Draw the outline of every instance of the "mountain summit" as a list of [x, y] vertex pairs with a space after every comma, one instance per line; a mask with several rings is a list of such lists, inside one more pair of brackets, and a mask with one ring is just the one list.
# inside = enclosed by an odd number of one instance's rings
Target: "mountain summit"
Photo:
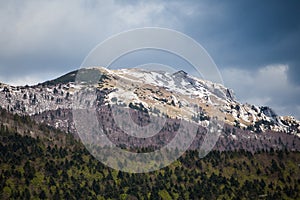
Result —
[[287, 117], [277, 116], [271, 108], [263, 106], [258, 106], [247, 104], [243, 104], [237, 101], [232, 90], [225, 87], [223, 85], [200, 79], [189, 75], [183, 70], [173, 73], [134, 68], [128, 69], [111, 70], [100, 67], [92, 68], [71, 72], [54, 80], [48, 81], [38, 85], [34, 86], [17, 87], [0, 84], [0, 93], [1, 107], [6, 109], [14, 113], [31, 115], [35, 115], [50, 111], [61, 109], [72, 109], [72, 100], [74, 93], [80, 86], [76, 81], [76, 76], [78, 72], [83, 73], [90, 73], [92, 69], [102, 76], [101, 80], [97, 81], [97, 89], [100, 91], [106, 91], [103, 101], [104, 104], [121, 104], [128, 107], [130, 105], [136, 107], [141, 106], [151, 114], [157, 115], [157, 111], [165, 114], [171, 118], [181, 118], [189, 121], [193, 121], [202, 125], [209, 123], [207, 119], [215, 117], [229, 125], [242, 129], [246, 129], [255, 132], [263, 132], [269, 130], [279, 132], [283, 132], [300, 135], [300, 123], [294, 117]]

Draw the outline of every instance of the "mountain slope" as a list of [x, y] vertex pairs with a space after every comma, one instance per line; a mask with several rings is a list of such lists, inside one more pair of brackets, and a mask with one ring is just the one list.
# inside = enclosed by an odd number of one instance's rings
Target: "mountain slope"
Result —
[[[193, 114], [195, 119], [201, 110], [204, 115], [211, 117], [218, 116], [220, 120], [225, 121], [225, 123], [243, 128], [247, 128], [254, 131], [263, 131], [267, 130], [300, 133], [300, 126], [290, 128], [288, 122], [300, 125], [298, 121], [291, 117], [283, 117], [277, 116], [271, 108], [263, 106], [260, 107], [252, 105], [239, 103], [234, 96], [233, 91], [221, 85], [193, 77], [182, 71], [171, 74], [166, 72], [156, 71], [150, 71], [142, 69], [129, 69], [109, 71], [100, 68], [102, 73], [106, 73], [113, 78], [105, 80], [103, 87], [107, 87], [115, 90], [108, 95], [107, 99], [110, 104], [113, 97], [117, 98], [118, 102], [127, 104], [131, 102], [142, 103], [149, 107], [153, 105], [160, 108], [173, 118], [177, 116], [176, 110], [179, 106], [181, 114], [191, 120]], [[184, 112], [189, 112], [192, 116], [184, 115]], [[200, 108], [195, 109], [196, 106]]]
[[[234, 126], [259, 132], [269, 130], [292, 133], [296, 134], [300, 133], [299, 121], [292, 117], [285, 117], [277, 116], [271, 108], [263, 106], [259, 107], [254, 105], [242, 104], [237, 101], [234, 96], [233, 91], [221, 85], [193, 77], [182, 71], [177, 72], [173, 74], [161, 71], [152, 71], [141, 69], [133, 69], [111, 70], [100, 68], [84, 70], [91, 74], [90, 71], [95, 71], [106, 78], [100, 81], [98, 88], [100, 90], [111, 90], [104, 98], [105, 103], [110, 104], [142, 105], [151, 113], [150, 109], [154, 107], [172, 118], [181, 117], [186, 120], [192, 120], [202, 124], [206, 124], [204, 118], [217, 116], [221, 121]], [[49, 110], [66, 109], [71, 109], [74, 92], [80, 89], [80, 84], [74, 82], [78, 71], [73, 71], [57, 79], [34, 86], [28, 87], [15, 87], [2, 84], [0, 87], [0, 93], [1, 107], [15, 113], [32, 115], [42, 113]]]
[[[277, 199], [299, 199], [300, 195], [300, 169], [297, 165], [300, 161], [300, 152], [279, 151], [261, 152], [253, 154], [244, 151], [226, 152], [219, 152], [213, 151], [206, 157], [200, 160], [196, 151], [188, 151], [179, 159], [167, 167], [154, 172], [138, 174], [124, 172], [115, 170], [104, 165], [87, 152], [81, 143], [76, 142], [71, 134], [63, 134], [48, 127], [40, 127], [28, 118], [22, 118], [0, 109], [0, 199], [84, 199], [88, 198], [97, 199], [199, 199], [258, 199], [262, 198]], [[29, 132], [23, 132], [23, 127], [32, 126], [30, 131], [39, 133], [39, 137], [31, 136]], [[61, 146], [56, 143], [68, 135], [66, 142]], [[49, 135], [53, 137], [49, 140]]]

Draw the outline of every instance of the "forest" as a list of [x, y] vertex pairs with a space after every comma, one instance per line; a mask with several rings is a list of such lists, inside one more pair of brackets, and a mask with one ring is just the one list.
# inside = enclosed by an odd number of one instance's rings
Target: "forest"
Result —
[[[204, 158], [200, 159], [197, 150], [190, 150], [169, 166], [153, 172], [140, 174], [123, 172], [115, 170], [106, 166], [93, 157], [77, 139], [71, 134], [67, 134], [47, 126], [37, 124], [28, 117], [9, 114], [2, 110], [0, 116], [0, 199], [7, 199], [300, 199], [300, 152], [282, 150], [258, 151], [254, 153], [241, 150], [237, 151], [212, 151]], [[40, 135], [31, 135], [35, 131]]]

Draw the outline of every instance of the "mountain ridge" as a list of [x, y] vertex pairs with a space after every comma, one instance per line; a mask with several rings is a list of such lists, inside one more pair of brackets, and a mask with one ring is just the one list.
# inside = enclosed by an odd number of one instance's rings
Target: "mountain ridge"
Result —
[[237, 101], [232, 90], [227, 88], [222, 85], [194, 77], [181, 70], [174, 73], [133, 68], [129, 69], [110, 70], [102, 67], [92, 67], [94, 68], [76, 70], [68, 73], [55, 79], [38, 84], [34, 86], [21, 86], [17, 87], [4, 84], [0, 84], [0, 92], [1, 106], [9, 111], [19, 114], [37, 115], [47, 111], [62, 109], [72, 109], [73, 94], [83, 85], [79, 81], [78, 72], [83, 73], [91, 73], [95, 78], [95, 71], [106, 78], [97, 83], [96, 89], [102, 91], [109, 91], [103, 99], [103, 104], [132, 105], [142, 105], [152, 114], [157, 115], [151, 111], [155, 107], [171, 118], [176, 118], [180, 114], [183, 119], [194, 121], [202, 126], [210, 122], [204, 118], [218, 117], [227, 124], [243, 129], [249, 129], [250, 131], [259, 132], [269, 130], [295, 134], [299, 136], [300, 130], [300, 125], [299, 121], [292, 117], [286, 116], [277, 116], [271, 108], [264, 106], [258, 106], [247, 104], [242, 104]]

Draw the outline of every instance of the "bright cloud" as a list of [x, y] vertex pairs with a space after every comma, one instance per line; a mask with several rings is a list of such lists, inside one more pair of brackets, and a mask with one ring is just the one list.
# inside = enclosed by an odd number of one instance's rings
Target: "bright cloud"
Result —
[[131, 28], [146, 26], [171, 26], [174, 22], [171, 18], [161, 17], [164, 13], [165, 7], [164, 3], [154, 2], [149, 4], [141, 3], [125, 5], [121, 5], [112, 1], [100, 1], [93, 4], [86, 1], [24, 1], [22, 6], [17, 5], [17, 2], [7, 2], [0, 6], [1, 32], [0, 44], [6, 44], [0, 49], [1, 55], [14, 55], [24, 53], [24, 50], [31, 51], [36, 51], [47, 48], [53, 49], [57, 49], [64, 53], [68, 48], [69, 42], [80, 42], [80, 38], [85, 40], [93, 38], [98, 38], [99, 42], [112, 34]]
[[[46, 71], [53, 71], [61, 74], [78, 68], [85, 57], [96, 45], [111, 36], [120, 32], [135, 28], [154, 26], [158, 27], [173, 28], [180, 31], [185, 23], [178, 18], [187, 17], [192, 17], [195, 9], [194, 4], [176, 2], [172, 3], [168, 3], [161, 1], [152, 1], [154, 2], [141, 1], [133, 3], [118, 1], [61, 1], [57, 0], [49, 1], [39, 1], [29, 0], [20, 2], [10, 1], [0, 1], [0, 77], [8, 77], [0, 80], [3, 82], [9, 78], [13, 79], [7, 82], [15, 82], [16, 78], [20, 80], [18, 83], [23, 84], [27, 84], [23, 78], [24, 74], [29, 76]], [[49, 75], [46, 79], [53, 78]]]

